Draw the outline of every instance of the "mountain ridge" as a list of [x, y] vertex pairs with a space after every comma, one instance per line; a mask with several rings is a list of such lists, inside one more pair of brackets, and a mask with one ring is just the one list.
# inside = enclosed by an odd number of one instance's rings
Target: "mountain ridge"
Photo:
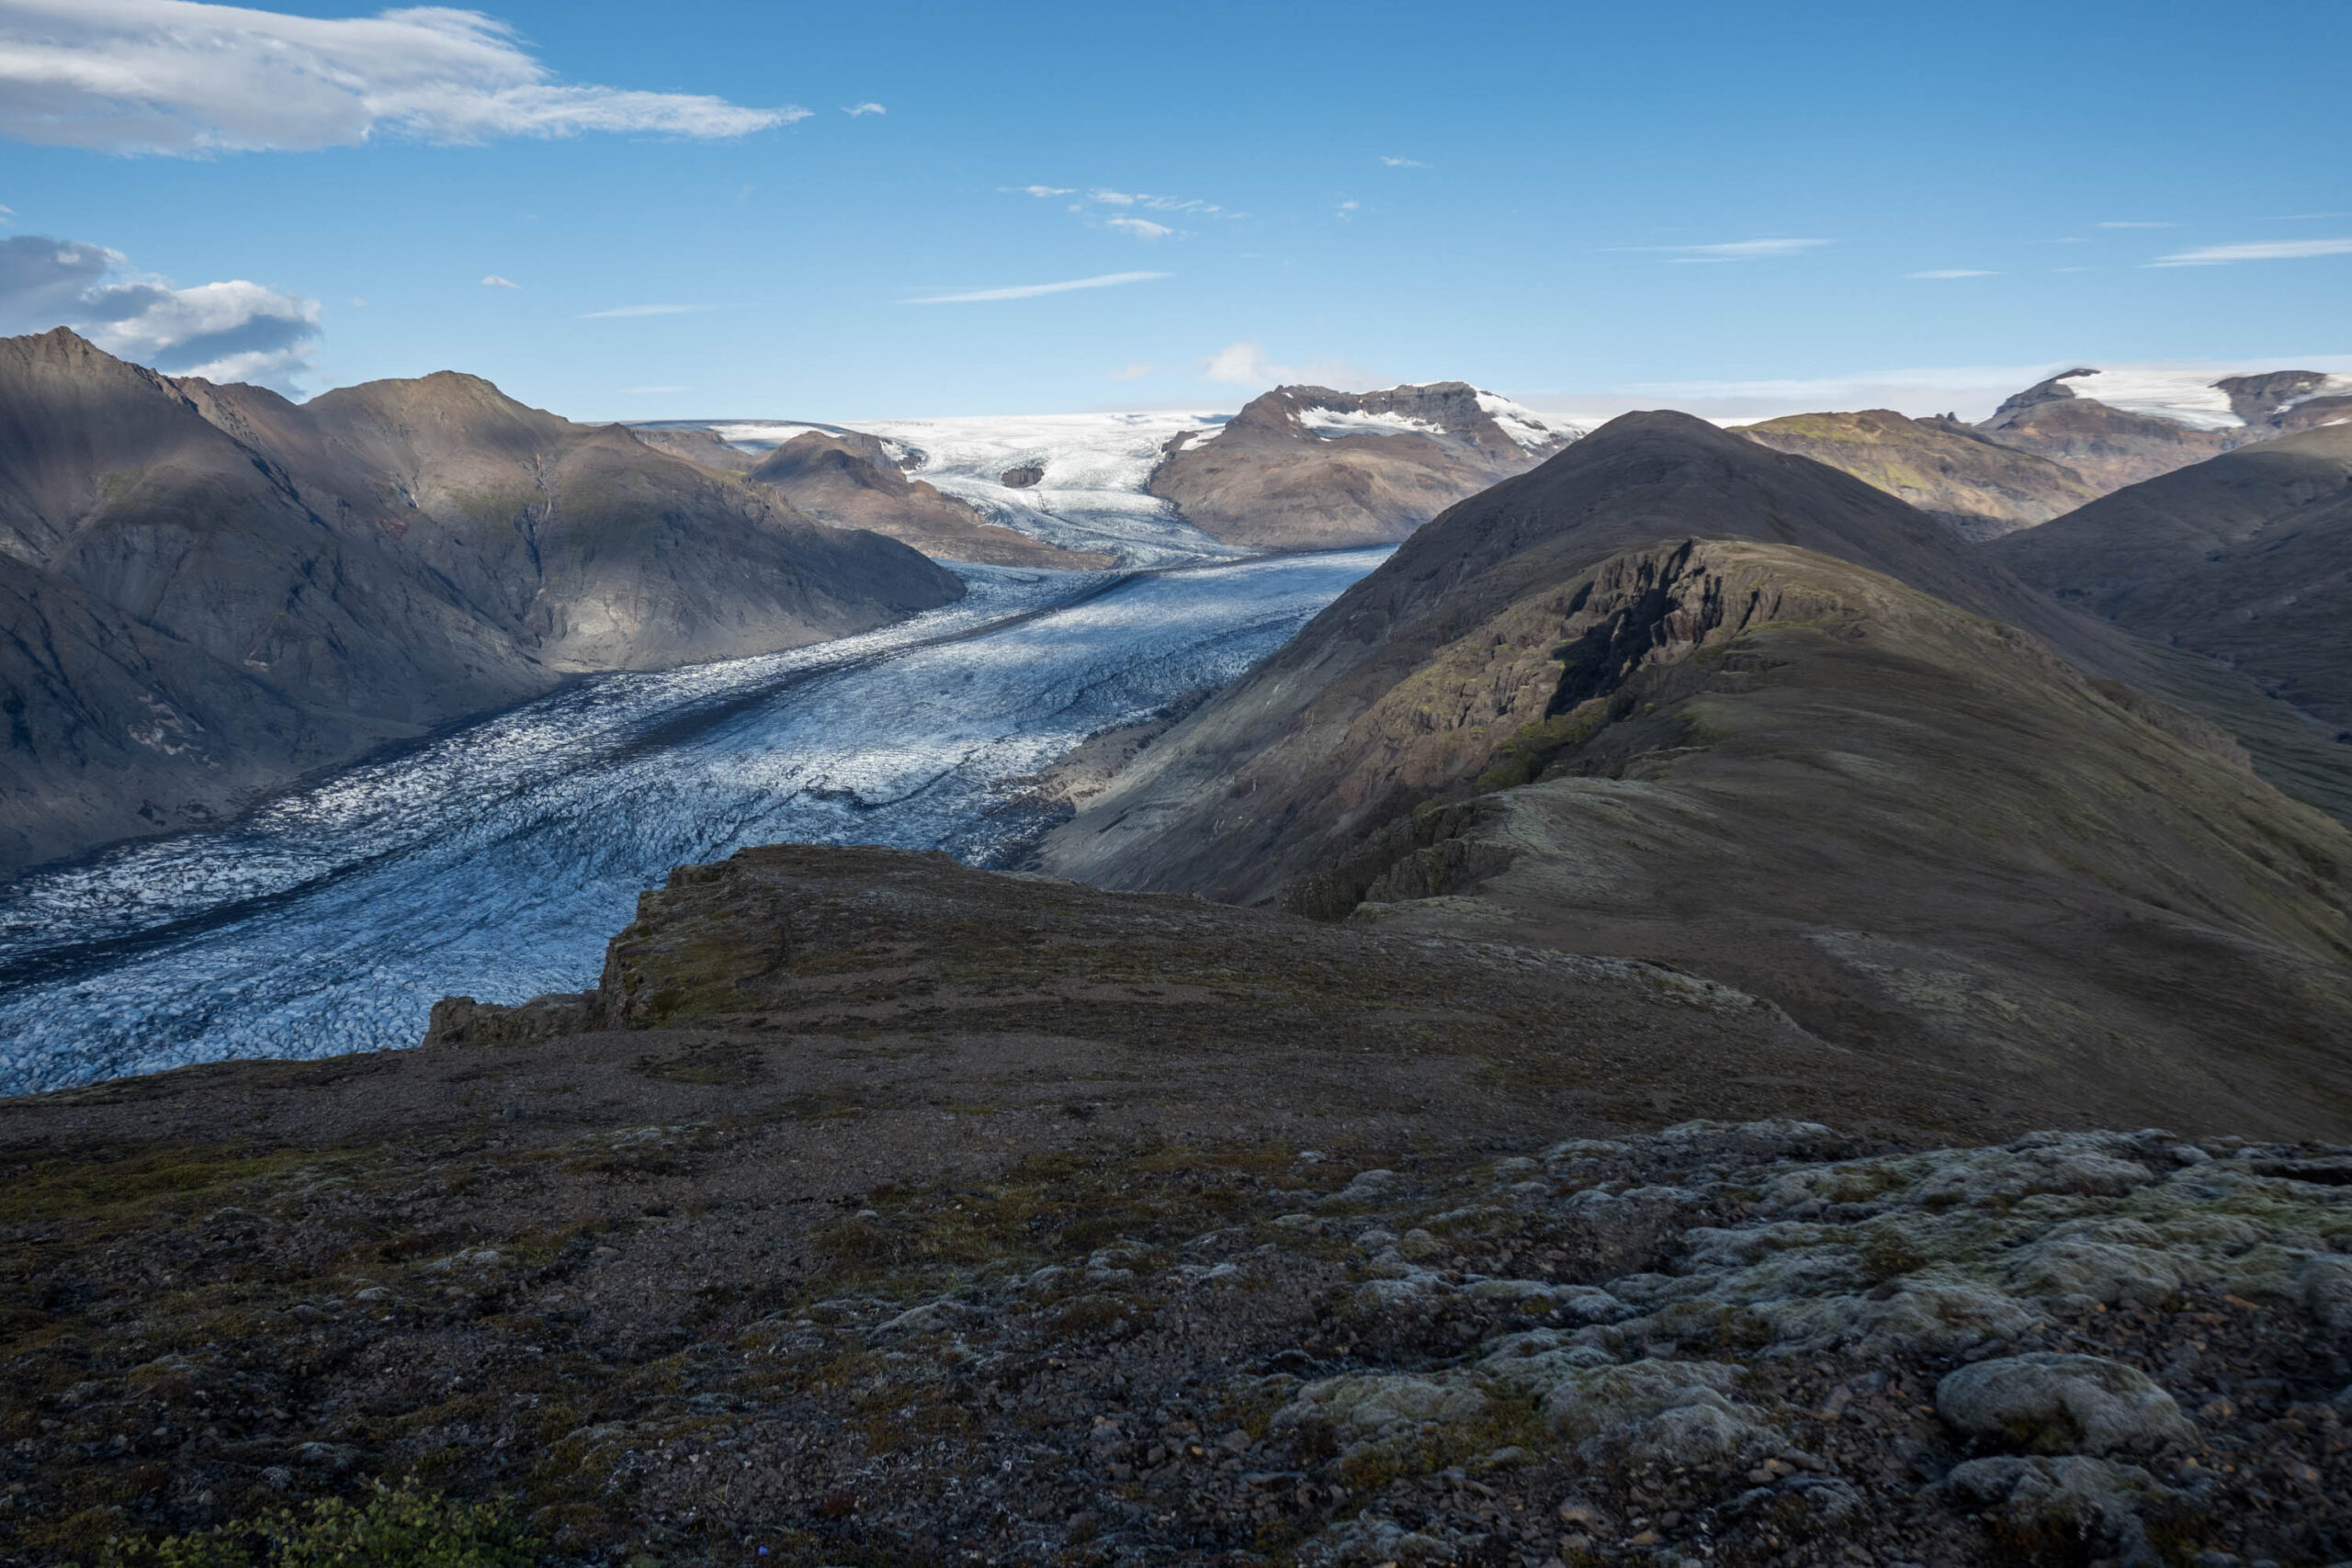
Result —
[[[263, 389], [172, 379], [115, 359], [62, 329], [0, 342], [0, 544], [13, 561], [6, 628], [16, 646], [5, 700], [19, 736], [0, 782], [0, 865], [16, 866], [123, 837], [219, 819], [264, 786], [451, 719], [546, 691], [572, 672], [649, 668], [767, 650], [861, 629], [961, 596], [961, 581], [892, 540], [819, 526], [760, 491], [653, 451], [618, 427], [575, 426], [458, 373], [341, 389], [299, 405]], [[158, 660], [180, 666], [173, 682], [153, 680]]]

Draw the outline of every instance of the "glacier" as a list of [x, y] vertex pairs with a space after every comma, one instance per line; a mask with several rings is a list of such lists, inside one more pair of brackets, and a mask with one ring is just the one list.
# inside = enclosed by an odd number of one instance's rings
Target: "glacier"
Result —
[[[1364, 549], [1084, 574], [958, 566], [971, 591], [962, 602], [883, 630], [808, 648], [670, 671], [603, 675], [287, 792], [226, 826], [124, 845], [80, 862], [32, 871], [0, 889], [0, 1093], [47, 1089], [198, 1062], [257, 1056], [305, 1058], [415, 1044], [434, 999], [449, 993], [506, 1002], [594, 984], [606, 942], [669, 869], [770, 841], [856, 842], [945, 851], [973, 863], [1002, 863], [1040, 824], [1008, 807], [1020, 781], [1092, 733], [1151, 717], [1185, 694], [1228, 682], [1268, 654], [1388, 552]], [[1128, 494], [1114, 488], [1170, 416], [1128, 427], [1092, 422], [1091, 464], [1071, 463], [1045, 503], [1082, 510], [1073, 496]], [[1018, 432], [983, 441], [936, 420], [889, 429], [976, 484], [1023, 445]], [[1093, 525], [1145, 555], [1183, 555], [1185, 541], [1131, 501]], [[1068, 457], [1072, 431], [1036, 444]]]

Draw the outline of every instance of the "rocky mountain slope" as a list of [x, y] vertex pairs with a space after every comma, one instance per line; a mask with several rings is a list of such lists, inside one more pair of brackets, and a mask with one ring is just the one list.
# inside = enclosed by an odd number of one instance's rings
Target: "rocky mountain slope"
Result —
[[1253, 400], [1218, 431], [1176, 436], [1150, 480], [1150, 492], [1172, 503], [1186, 520], [1225, 543], [1271, 549], [1339, 548], [1396, 542], [1455, 502], [1529, 467], [1564, 446], [1574, 434], [1500, 398], [1459, 382], [1442, 382], [1354, 395], [1314, 387], [1282, 387]]
[[261, 389], [169, 379], [110, 357], [64, 330], [0, 342], [0, 605], [12, 652], [0, 671], [13, 739], [0, 784], [0, 870], [120, 837], [212, 819], [269, 784], [593, 670], [652, 668], [789, 647], [871, 626], [960, 596], [961, 581], [894, 541], [814, 525], [766, 492], [654, 452], [617, 427], [582, 427], [514, 402], [481, 379], [449, 373], [340, 389], [299, 406]]
[[2338, 741], [2352, 742], [2352, 650], [2342, 615], [2352, 585], [2352, 421], [2269, 440], [2118, 491], [2047, 526], [2001, 542], [1992, 552], [2003, 564], [2061, 598], [2149, 637], [2227, 662], [2324, 724]]
[[854, 432], [836, 434], [811, 430], [785, 442], [746, 469], [749, 479], [774, 489], [804, 514], [836, 526], [867, 529], [897, 538], [933, 557], [990, 564], [1069, 570], [1099, 570], [1114, 564], [1114, 558], [1103, 553], [1066, 549], [988, 521], [967, 502], [944, 494], [929, 481], [909, 479], [876, 436]]
[[2203, 381], [2192, 375], [2109, 373], [2086, 367], [2055, 376], [2006, 400], [1977, 430], [1996, 442], [2069, 466], [2104, 494], [2245, 446], [2352, 417], [2352, 379], [2308, 370], [2268, 372]]
[[1044, 869], [1102, 885], [1273, 900], [1327, 919], [1667, 961], [1756, 992], [1836, 1044], [2036, 1083], [2165, 1080], [2249, 1112], [2275, 1096], [2352, 1091], [2329, 1043], [2352, 1032], [2352, 834], [2258, 781], [2218, 728], [2053, 655], [2052, 645], [2095, 661], [2119, 646], [1990, 565], [1942, 525], [1843, 475], [1676, 415], [1630, 415], [1430, 525], [1261, 669], [1175, 729], [1045, 846]]
[[2101, 491], [2064, 465], [2001, 444], [1963, 423], [1942, 416], [1917, 421], [1886, 409], [1855, 412], [1792, 415], [1738, 428], [1738, 433], [1776, 450], [1804, 456], [1849, 473], [1952, 525], [1969, 538], [1984, 539], [2039, 525], [2095, 499]]
[[[2347, 1529], [2352, 1150], [2226, 1136], [2227, 1111], [2189, 1100], [2171, 1133], [2084, 1131], [2085, 1118], [2139, 1120], [2159, 1086], [2032, 1085], [1835, 1050], [1740, 992], [1651, 967], [978, 873], [925, 854], [781, 846], [679, 872], [616, 940], [597, 991], [506, 1010], [445, 1004], [427, 1048], [311, 1064], [231, 1063], [0, 1105], [0, 1561], [28, 1565], [96, 1559], [107, 1538], [176, 1537], [176, 1560], [216, 1560], [247, 1522], [393, 1480], [506, 1509], [542, 1562], [998, 1562], [1508, 1565], [1698, 1559], [1725, 1564], [2326, 1562]], [[2333, 1113], [2290, 1097], [2266, 1112], [2274, 1136], [2324, 1128]], [[1837, 1130], [1788, 1112], [1838, 1105]]]

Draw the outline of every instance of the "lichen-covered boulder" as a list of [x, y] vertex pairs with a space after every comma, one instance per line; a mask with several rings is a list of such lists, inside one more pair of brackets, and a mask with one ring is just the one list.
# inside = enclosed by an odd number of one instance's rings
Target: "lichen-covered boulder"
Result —
[[1559, 1381], [1543, 1395], [1541, 1412], [1556, 1431], [1595, 1455], [1604, 1447], [1620, 1446], [1631, 1458], [1693, 1467], [1727, 1465], [1778, 1446], [1756, 1408], [1724, 1397], [1744, 1375], [1738, 1367], [1713, 1362], [1645, 1359], [1623, 1365], [1591, 1368], [1561, 1367]]
[[2131, 1568], [2159, 1568], [2164, 1560], [2149, 1548], [2143, 1513], [2151, 1505], [2171, 1500], [2175, 1495], [2139, 1467], [2084, 1456], [2045, 1457], [2000, 1456], [1966, 1461], [1955, 1467], [1939, 1484], [1948, 1498], [1973, 1510], [1990, 1510], [2017, 1536], [2064, 1540], [2093, 1546], [2120, 1558]]
[[2041, 1352], [1982, 1361], [1946, 1375], [1937, 1386], [1937, 1409], [1947, 1424], [1973, 1439], [2044, 1454], [2101, 1454], [2128, 1450], [2146, 1450], [2195, 1440], [2196, 1431], [2170, 1394], [2136, 1369], [2102, 1358], [2070, 1353]]
[[1484, 1414], [1488, 1406], [1485, 1394], [1468, 1381], [1396, 1374], [1348, 1374], [1307, 1384], [1272, 1418], [1271, 1429], [1277, 1433], [1304, 1428], [1321, 1428], [1342, 1447], [1430, 1425], [1471, 1421]]

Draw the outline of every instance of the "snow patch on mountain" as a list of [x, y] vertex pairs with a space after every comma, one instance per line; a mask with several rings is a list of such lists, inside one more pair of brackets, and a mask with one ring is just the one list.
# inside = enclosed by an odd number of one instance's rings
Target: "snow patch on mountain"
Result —
[[1477, 395], [1478, 405], [1512, 442], [1525, 451], [1533, 452], [1588, 434], [1593, 425], [1540, 412], [1494, 392], [1480, 390]]
[[1364, 434], [1420, 434], [1435, 436], [1443, 434], [1437, 424], [1397, 412], [1331, 409], [1311, 406], [1301, 411], [1298, 420], [1304, 428], [1319, 438], [1328, 440]]

